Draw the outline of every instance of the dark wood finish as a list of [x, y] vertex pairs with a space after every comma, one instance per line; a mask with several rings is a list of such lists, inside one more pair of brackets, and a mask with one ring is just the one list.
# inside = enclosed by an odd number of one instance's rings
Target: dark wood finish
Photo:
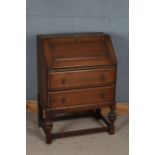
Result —
[[53, 126], [52, 121], [49, 119], [45, 119], [42, 124], [43, 130], [45, 134], [46, 138], [46, 143], [49, 144], [50, 144], [52, 140], [51, 131], [51, 130]]
[[[46, 139], [46, 143], [50, 144], [53, 138], [57, 138], [83, 134], [90, 133], [107, 131], [110, 134], [114, 134], [114, 122], [116, 118], [115, 109], [115, 94], [116, 72], [116, 59], [110, 36], [103, 33], [92, 33], [88, 34], [79, 34], [57, 35], [37, 35], [37, 50], [38, 72], [38, 125], [42, 127], [45, 133]], [[71, 131], [62, 133], [51, 133], [53, 121], [64, 119], [63, 120], [74, 118], [78, 118], [77, 114], [83, 112], [83, 115], [79, 115], [80, 117], [85, 116], [92, 116], [98, 119], [102, 119], [107, 127], [96, 128], [92, 129], [87, 129], [75, 131]], [[108, 116], [108, 120], [101, 115], [101, 108], [105, 107], [109, 107], [110, 111]], [[72, 115], [62, 116], [56, 117], [57, 115], [62, 113], [72, 113]]]
[[63, 114], [65, 115], [61, 114], [63, 115], [58, 115], [52, 118], [53, 121], [60, 121], [64, 120], [77, 119], [81, 118], [90, 117], [94, 115], [94, 111], [92, 110], [90, 111], [80, 112], [72, 114], [73, 113]]
[[99, 127], [97, 128], [85, 129], [73, 131], [64, 132], [58, 133], [54, 133], [52, 134], [52, 138], [60, 138], [65, 137], [76, 136], [90, 134], [97, 133], [101, 132], [108, 131], [108, 127]]
[[40, 97], [38, 95], [38, 126], [42, 127], [41, 126], [42, 121], [43, 123], [43, 109], [40, 102]]
[[97, 120], [101, 118], [101, 109], [95, 109], [95, 114], [94, 112], [95, 117]]
[[115, 122], [117, 116], [115, 112], [115, 104], [112, 104], [110, 108], [111, 110], [108, 116], [110, 123], [109, 134], [114, 134], [115, 132], [114, 122]]

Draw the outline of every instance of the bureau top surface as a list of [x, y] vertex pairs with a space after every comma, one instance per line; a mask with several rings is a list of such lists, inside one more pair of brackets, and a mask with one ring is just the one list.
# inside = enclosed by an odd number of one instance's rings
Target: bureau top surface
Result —
[[45, 59], [46, 63], [49, 68], [61, 68], [82, 67], [96, 66], [105, 65], [115, 65], [116, 63], [116, 59], [110, 36], [103, 33], [85, 33], [79, 34], [80, 33], [76, 34], [48, 35], [39, 35], [37, 36], [38, 40], [37, 45], [38, 43], [38, 52], [42, 52], [42, 59]]

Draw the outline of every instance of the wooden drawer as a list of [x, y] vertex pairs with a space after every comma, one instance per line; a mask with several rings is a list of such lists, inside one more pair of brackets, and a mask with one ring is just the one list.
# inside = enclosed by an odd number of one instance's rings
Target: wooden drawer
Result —
[[50, 92], [48, 93], [49, 101], [49, 107], [54, 109], [58, 108], [65, 107], [80, 105], [86, 105], [99, 104], [103, 103], [110, 102], [114, 101], [115, 91], [115, 90], [114, 86], [110, 86], [106, 87], [102, 87], [86, 89], [82, 89], [72, 90], [64, 91]]
[[51, 90], [71, 89], [77, 88], [88, 87], [99, 86], [104, 85], [111, 84], [115, 82], [115, 68], [103, 68], [101, 69], [81, 70], [71, 71], [63, 72], [65, 71], [59, 72], [53, 72], [49, 73], [48, 78], [48, 88]]

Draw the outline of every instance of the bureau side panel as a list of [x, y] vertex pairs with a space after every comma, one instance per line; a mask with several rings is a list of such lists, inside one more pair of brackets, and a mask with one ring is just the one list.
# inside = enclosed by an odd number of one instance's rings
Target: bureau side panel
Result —
[[48, 101], [48, 97], [47, 84], [48, 84], [47, 81], [48, 83], [47, 78], [47, 70], [45, 58], [43, 51], [42, 45], [42, 41], [38, 36], [37, 39], [37, 61], [38, 77], [38, 98], [39, 102], [42, 106], [43, 108], [47, 108]]
[[114, 50], [111, 37], [109, 35], [105, 35], [105, 39], [107, 48], [111, 56], [111, 60], [112, 64], [115, 64], [116, 66], [117, 62], [115, 52], [115, 50]]

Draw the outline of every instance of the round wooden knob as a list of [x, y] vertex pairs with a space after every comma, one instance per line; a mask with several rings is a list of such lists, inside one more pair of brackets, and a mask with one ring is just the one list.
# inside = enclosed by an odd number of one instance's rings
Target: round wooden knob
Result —
[[101, 93], [100, 96], [103, 100], [104, 97], [104, 93]]
[[61, 81], [61, 84], [65, 85], [64, 84], [66, 83], [66, 79], [64, 77]]
[[104, 81], [105, 80], [105, 76], [103, 75], [101, 75], [101, 81]]
[[64, 97], [62, 98], [61, 99], [61, 103], [65, 103], [66, 99]]

